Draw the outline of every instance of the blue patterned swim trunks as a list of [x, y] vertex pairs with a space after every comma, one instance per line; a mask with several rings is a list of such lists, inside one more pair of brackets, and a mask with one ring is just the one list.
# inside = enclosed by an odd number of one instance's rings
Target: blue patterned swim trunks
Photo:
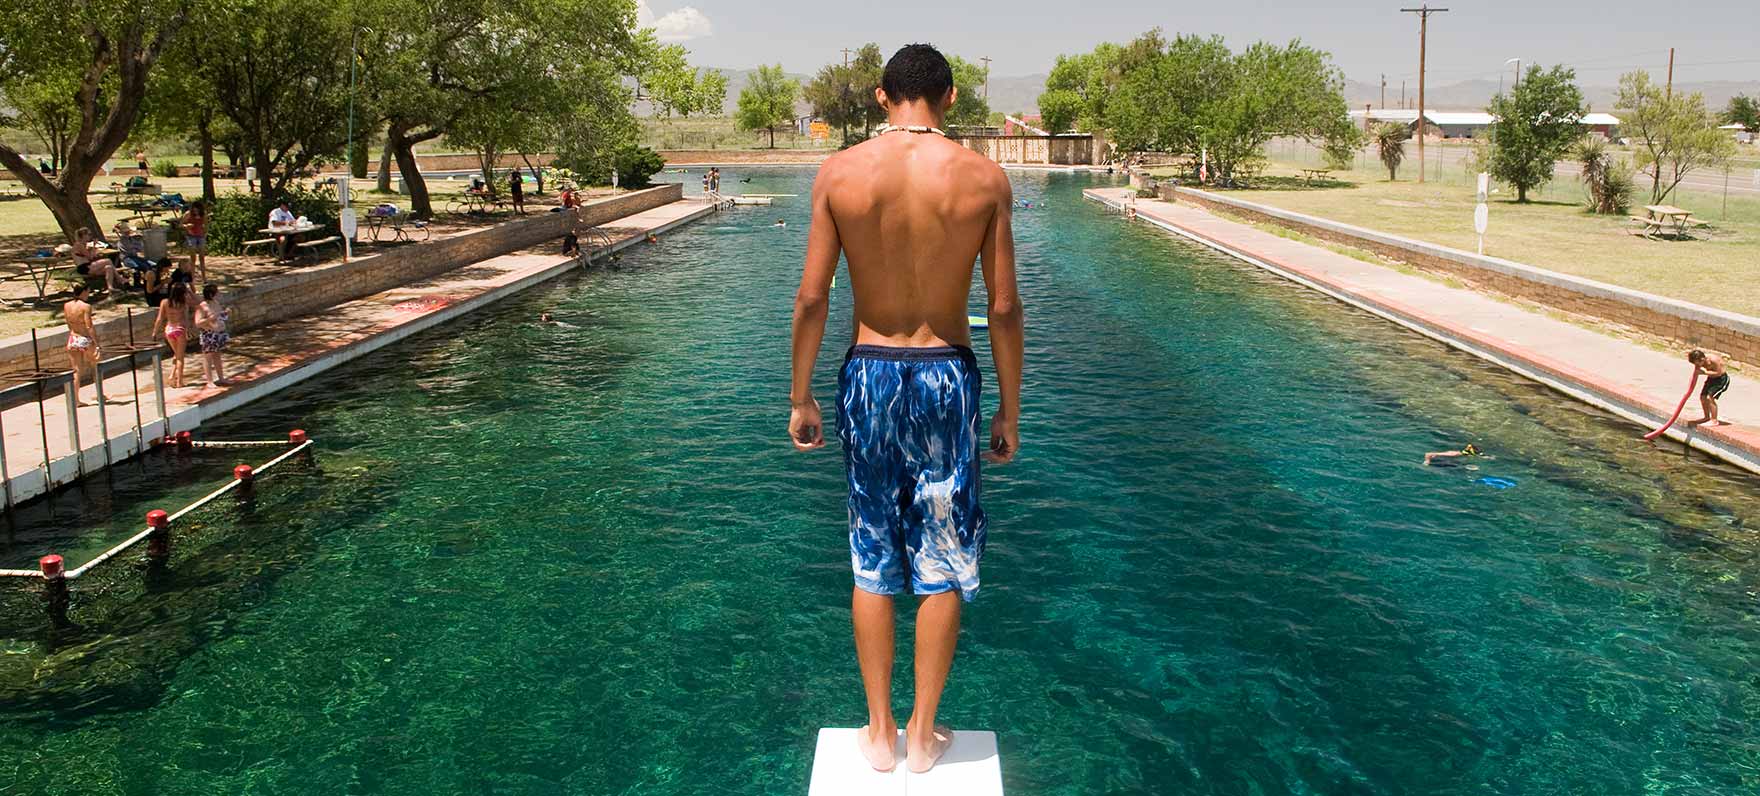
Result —
[[905, 348], [859, 345], [850, 348], [839, 377], [837, 428], [843, 446], [849, 489], [850, 548], [856, 587], [871, 593], [890, 596], [904, 592], [907, 567], [913, 594], [924, 596], [959, 589], [963, 600], [972, 601], [979, 587], [978, 564], [985, 546], [987, 522], [979, 503], [979, 402], [981, 379], [974, 353], [967, 347]]

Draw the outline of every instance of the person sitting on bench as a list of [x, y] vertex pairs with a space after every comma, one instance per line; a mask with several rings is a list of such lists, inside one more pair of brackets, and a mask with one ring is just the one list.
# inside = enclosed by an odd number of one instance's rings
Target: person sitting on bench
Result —
[[76, 232], [76, 237], [70, 252], [75, 264], [77, 273], [83, 276], [94, 276], [103, 279], [106, 287], [112, 292], [116, 291], [117, 271], [110, 255], [104, 252], [102, 242], [96, 239], [89, 228], [81, 227]]
[[[282, 201], [270, 213], [268, 219], [268, 225], [271, 230], [277, 230], [297, 226], [297, 219], [291, 211], [289, 205], [286, 201]], [[275, 234], [275, 251], [277, 259], [287, 259], [290, 255], [290, 236], [286, 234]]]

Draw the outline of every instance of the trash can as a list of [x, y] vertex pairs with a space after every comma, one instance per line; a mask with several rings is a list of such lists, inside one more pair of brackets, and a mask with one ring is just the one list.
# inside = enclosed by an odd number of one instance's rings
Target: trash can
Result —
[[145, 257], [151, 260], [156, 261], [164, 259], [167, 253], [167, 237], [168, 231], [165, 226], [156, 225], [140, 229], [143, 239]]

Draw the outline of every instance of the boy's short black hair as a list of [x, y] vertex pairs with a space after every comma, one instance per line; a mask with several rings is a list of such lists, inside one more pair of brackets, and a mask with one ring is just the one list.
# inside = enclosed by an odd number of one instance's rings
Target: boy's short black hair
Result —
[[1702, 362], [1706, 357], [1705, 353], [1699, 349], [1694, 349], [1689, 352], [1687, 359], [1691, 362], [1696, 363]]
[[212, 299], [219, 291], [218, 285], [211, 283], [203, 285], [202, 294], [204, 299]]
[[89, 286], [82, 282], [77, 282], [71, 288], [71, 296], [75, 299], [80, 299], [90, 290]]
[[881, 86], [890, 102], [902, 102], [926, 98], [932, 105], [941, 103], [954, 84], [950, 63], [936, 48], [927, 44], [911, 44], [899, 49], [885, 65]]

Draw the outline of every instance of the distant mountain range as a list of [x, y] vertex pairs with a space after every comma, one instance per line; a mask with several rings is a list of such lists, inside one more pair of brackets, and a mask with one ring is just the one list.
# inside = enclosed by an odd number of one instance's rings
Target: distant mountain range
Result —
[[[1037, 112], [1037, 100], [1047, 75], [1035, 74], [1020, 76], [994, 76], [989, 85], [990, 108], [1010, 114]], [[1426, 87], [1426, 106], [1438, 110], [1482, 110], [1500, 87], [1497, 81], [1474, 80]], [[1708, 81], [1676, 84], [1676, 91], [1704, 93], [1709, 108], [1720, 111], [1730, 98], [1738, 94], [1760, 97], [1760, 81]], [[1352, 108], [1360, 110], [1365, 103], [1380, 105], [1381, 90], [1379, 84], [1347, 79], [1344, 93]], [[1583, 85], [1582, 90], [1593, 111], [1612, 111], [1617, 93], [1617, 85]], [[724, 113], [730, 115], [753, 70], [716, 69], [729, 78]], [[1390, 81], [1387, 97], [1388, 107], [1399, 107], [1399, 85]], [[1415, 108], [1417, 103], [1416, 80], [1406, 83], [1407, 107]], [[788, 76], [806, 84], [812, 76], [792, 73]], [[811, 110], [802, 102], [797, 108], [803, 115]], [[638, 113], [646, 116], [647, 110], [638, 106]]]

